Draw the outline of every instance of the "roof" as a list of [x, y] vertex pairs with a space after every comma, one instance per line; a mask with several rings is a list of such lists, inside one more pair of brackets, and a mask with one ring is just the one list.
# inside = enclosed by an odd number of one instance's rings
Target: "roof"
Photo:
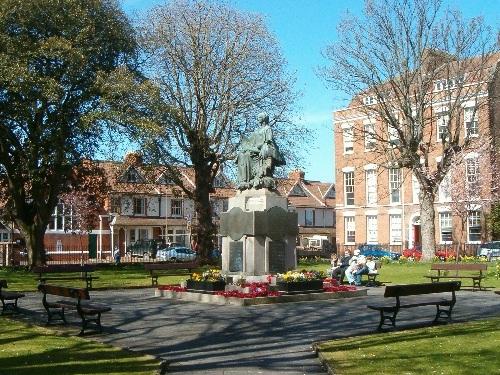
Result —
[[[177, 195], [181, 196], [183, 192], [181, 188], [169, 181], [166, 175], [166, 167], [160, 165], [142, 164], [133, 164], [125, 162], [105, 161], [99, 161], [98, 164], [103, 169], [112, 194], [136, 194], [159, 195]], [[176, 167], [180, 178], [185, 186], [189, 189], [194, 189], [195, 185], [194, 168]], [[230, 185], [226, 187], [216, 188], [211, 197], [228, 198], [235, 195], [235, 191]], [[128, 175], [134, 175], [136, 182], [129, 182]]]
[[279, 178], [277, 181], [277, 189], [280, 195], [287, 197], [291, 205], [297, 207], [330, 208], [334, 208], [335, 204], [335, 187], [333, 183], [307, 180], [302, 178]]
[[[466, 59], [462, 59], [458, 64], [456, 60], [454, 60], [447, 62], [446, 59], [447, 54], [441, 51], [432, 50], [428, 53], [434, 56], [435, 60], [427, 63], [432, 70], [436, 72], [435, 77], [436, 80], [447, 78], [452, 78], [454, 69], [459, 75], [464, 73], [467, 77], [467, 73], [474, 72], [474, 67], [478, 67], [483, 66], [486, 73], [486, 75], [493, 72], [500, 60], [500, 52], [494, 53], [486, 57], [484, 61], [482, 56], [476, 56]], [[367, 89], [352, 97], [352, 98], [347, 107], [333, 112], [340, 112], [346, 110], [364, 106], [362, 100], [364, 96], [374, 95], [374, 89], [367, 88]], [[377, 86], [379, 92], [384, 92], [384, 87], [387, 86], [387, 91], [391, 93], [392, 89], [388, 80], [387, 82], [382, 82]]]

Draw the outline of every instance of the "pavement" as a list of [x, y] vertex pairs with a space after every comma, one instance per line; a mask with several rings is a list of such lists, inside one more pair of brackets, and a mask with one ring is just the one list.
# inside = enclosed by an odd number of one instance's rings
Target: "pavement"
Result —
[[[173, 300], [154, 296], [154, 290], [150, 288], [100, 291], [91, 291], [91, 299], [112, 306], [112, 311], [103, 315], [104, 332], [85, 335], [90, 339], [135, 351], [155, 356], [168, 363], [167, 374], [251, 375], [255, 374], [272, 375], [327, 374], [310, 346], [315, 342], [349, 336], [373, 333], [380, 317], [377, 312], [366, 308], [367, 304], [382, 300], [384, 288], [369, 288], [367, 296], [347, 299], [251, 306], [222, 306]], [[454, 322], [467, 321], [500, 315], [500, 297], [490, 291], [461, 291], [457, 295], [457, 302], [453, 315]], [[430, 324], [435, 314], [435, 307], [428, 306], [403, 310], [398, 314], [397, 329], [401, 330]], [[26, 297], [19, 302], [23, 313], [18, 315], [22, 319], [43, 324], [47, 318], [41, 302], [41, 294], [28, 292]], [[75, 312], [68, 314], [69, 324], [65, 330], [77, 334], [79, 330], [79, 319]]]

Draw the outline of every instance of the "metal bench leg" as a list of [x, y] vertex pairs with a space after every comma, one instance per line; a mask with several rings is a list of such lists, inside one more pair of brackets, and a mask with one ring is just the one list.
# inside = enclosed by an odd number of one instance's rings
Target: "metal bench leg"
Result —
[[385, 324], [385, 320], [389, 320], [391, 323], [392, 327], [395, 327], [396, 315], [397, 317], [398, 309], [397, 311], [396, 309], [392, 315], [393, 316], [385, 315], [383, 310], [381, 308], [380, 313], [380, 321], [378, 327], [377, 326], [377, 331], [381, 331], [382, 330], [382, 326]]
[[442, 309], [441, 310], [440, 305], [436, 305], [436, 309], [437, 309], [435, 318], [433, 321], [433, 323], [437, 323], [443, 314], [447, 316], [445, 318], [447, 322], [451, 322], [451, 315], [453, 307], [453, 305], [450, 305], [448, 309]]

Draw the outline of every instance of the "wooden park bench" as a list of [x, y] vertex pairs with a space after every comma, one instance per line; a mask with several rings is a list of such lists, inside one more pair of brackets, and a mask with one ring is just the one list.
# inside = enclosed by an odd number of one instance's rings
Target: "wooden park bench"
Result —
[[[86, 328], [89, 323], [94, 322], [97, 326], [99, 332], [102, 332], [101, 318], [101, 314], [110, 311], [111, 307], [96, 304], [82, 303], [82, 300], [90, 300], [88, 289], [67, 287], [44, 284], [40, 284], [38, 288], [43, 294], [42, 304], [47, 312], [48, 316], [47, 324], [51, 322], [56, 316], [66, 324], [65, 311], [67, 309], [75, 309], [82, 320], [82, 326], [79, 335], [83, 335]], [[47, 295], [61, 296], [66, 298], [64, 300], [52, 301], [48, 301]]]
[[365, 285], [368, 286], [377, 286], [377, 284], [376, 279], [379, 274], [378, 271], [382, 268], [382, 263], [377, 261], [376, 263], [375, 261], [375, 269], [377, 272], [370, 272], [366, 274], [362, 274], [367, 276], [367, 281]]
[[56, 280], [60, 281], [65, 280], [81, 280], [85, 281], [87, 289], [92, 289], [92, 281], [99, 278], [91, 275], [91, 272], [95, 271], [95, 266], [86, 264], [85, 265], [73, 264], [57, 264], [53, 265], [37, 266], [32, 269], [32, 272], [38, 274], [37, 280], [42, 284], [46, 283], [46, 281], [51, 281]]
[[168, 275], [170, 270], [186, 269], [190, 274], [192, 270], [200, 266], [196, 260], [192, 262], [167, 263], [145, 263], [144, 266], [146, 271], [149, 271], [151, 279], [152, 286], [158, 286], [158, 277], [162, 275]]
[[482, 272], [487, 270], [487, 264], [479, 263], [480, 264], [464, 263], [436, 263], [431, 265], [431, 271], [437, 271], [437, 273], [424, 276], [431, 279], [431, 282], [437, 282], [443, 279], [453, 280], [456, 279], [463, 279], [467, 278], [472, 280], [473, 284], [473, 291], [475, 291], [476, 287], [481, 291], [481, 280], [486, 277]]
[[[381, 330], [384, 324], [395, 326], [396, 321], [396, 317], [400, 309], [431, 305], [435, 305], [437, 310], [433, 323], [437, 322], [444, 314], [447, 321], [451, 321], [451, 315], [453, 307], [456, 302], [456, 297], [455, 292], [459, 290], [461, 285], [460, 281], [451, 281], [449, 282], [423, 283], [421, 284], [395, 285], [386, 286], [384, 296], [386, 298], [395, 298], [395, 303], [387, 303], [376, 305], [367, 305], [368, 308], [376, 310], [380, 312], [380, 321], [377, 330]], [[442, 296], [428, 296], [424, 298], [409, 299], [402, 302], [402, 297], [427, 295], [437, 293], [451, 293], [451, 298], [445, 298]], [[385, 323], [388, 319], [390, 323]]]
[[19, 298], [25, 297], [25, 294], [19, 292], [11, 291], [4, 290], [9, 287], [6, 280], [0, 280], [0, 299], [2, 303], [2, 316], [6, 310], [10, 309], [16, 312], [18, 308], [17, 306]]

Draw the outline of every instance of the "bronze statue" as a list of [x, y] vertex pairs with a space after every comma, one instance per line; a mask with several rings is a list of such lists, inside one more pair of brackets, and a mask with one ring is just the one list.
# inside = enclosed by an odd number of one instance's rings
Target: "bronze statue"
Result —
[[277, 166], [285, 165], [285, 162], [273, 137], [272, 130], [269, 124], [269, 118], [267, 114], [263, 113], [258, 115], [258, 120], [261, 126], [253, 132], [247, 137], [242, 139], [239, 152], [236, 159], [238, 167], [238, 189], [243, 190], [253, 188], [257, 189], [262, 188], [275, 189], [275, 182], [273, 176], [276, 165]]

